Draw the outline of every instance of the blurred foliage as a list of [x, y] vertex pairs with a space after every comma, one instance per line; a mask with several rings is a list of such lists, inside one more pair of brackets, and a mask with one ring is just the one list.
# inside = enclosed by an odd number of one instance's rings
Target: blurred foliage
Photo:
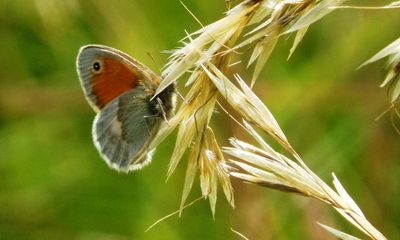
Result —
[[[2, 77], [0, 81], [0, 239], [238, 239], [231, 227], [252, 239], [325, 239], [332, 238], [314, 222], [319, 221], [356, 235], [361, 235], [333, 211], [317, 201], [235, 182], [236, 209], [232, 210], [221, 196], [217, 206], [217, 213], [214, 221], [207, 202], [202, 201], [185, 210], [181, 218], [176, 216], [169, 218], [145, 234], [145, 229], [158, 219], [177, 209], [179, 205], [186, 162], [181, 164], [176, 174], [165, 184], [165, 178], [168, 161], [175, 139], [171, 136], [159, 147], [151, 165], [140, 171], [127, 175], [114, 172], [101, 160], [92, 143], [90, 130], [94, 115], [83, 96], [75, 70], [75, 57], [80, 46], [91, 43], [105, 44], [125, 51], [154, 69], [158, 69], [146, 53], [151, 53], [161, 67], [166, 61], [167, 55], [160, 52], [178, 46], [178, 40], [185, 36], [184, 30], [195, 31], [199, 26], [178, 1], [136, 0], [115, 1], [95, 0], [82, 1], [32, 0], [2, 0], [0, 4], [0, 73]], [[399, 36], [399, 10], [372, 11], [338, 10], [313, 26], [290, 61], [286, 61], [293, 37], [281, 41], [264, 70], [262, 78], [254, 89], [271, 109], [291, 142], [315, 172], [328, 181], [333, 170], [374, 225], [391, 239], [400, 239], [400, 157], [399, 138], [393, 129], [388, 115], [378, 121], [373, 120], [389, 106], [384, 90], [377, 88], [384, 76], [383, 63], [371, 65], [356, 71], [360, 64]], [[226, 9], [223, 0], [193, 0], [184, 2], [205, 25], [219, 18]], [[222, 114], [216, 114], [213, 123], [221, 143], [226, 144], [227, 137], [244, 135]], [[194, 200], [200, 193], [198, 186], [191, 196]], [[243, 76], [248, 78], [243, 69], [237, 68]], [[371, 0], [361, 4], [377, 4]], [[360, 1], [348, 1], [354, 5]]]

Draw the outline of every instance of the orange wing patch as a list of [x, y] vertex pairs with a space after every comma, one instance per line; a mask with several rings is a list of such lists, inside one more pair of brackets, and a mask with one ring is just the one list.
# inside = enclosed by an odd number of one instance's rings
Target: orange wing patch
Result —
[[140, 76], [139, 72], [127, 63], [123, 62], [111, 57], [104, 57], [102, 60], [102, 69], [98, 73], [94, 73], [92, 80], [92, 93], [96, 96], [98, 107], [99, 105], [101, 109], [111, 101], [125, 92], [136, 87], [138, 85]]

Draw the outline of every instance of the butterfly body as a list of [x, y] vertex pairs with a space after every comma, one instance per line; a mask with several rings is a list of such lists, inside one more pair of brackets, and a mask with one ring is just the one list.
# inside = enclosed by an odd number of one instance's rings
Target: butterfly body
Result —
[[93, 123], [92, 132], [94, 144], [102, 157], [111, 168], [122, 171], [128, 171], [138, 169], [148, 164], [151, 160], [151, 155], [154, 149], [149, 149], [150, 144], [163, 122], [171, 116], [174, 108], [175, 88], [174, 83], [154, 97], [154, 95], [161, 79], [144, 65], [124, 53], [112, 48], [100, 45], [89, 45], [81, 48], [77, 60], [78, 73], [84, 93], [89, 103], [97, 114]]

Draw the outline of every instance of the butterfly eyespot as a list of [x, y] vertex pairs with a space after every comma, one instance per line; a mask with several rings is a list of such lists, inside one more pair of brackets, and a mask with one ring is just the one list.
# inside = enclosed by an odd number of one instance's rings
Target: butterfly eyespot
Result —
[[101, 66], [100, 62], [97, 61], [93, 63], [92, 67], [95, 72], [99, 72], [101, 70]]

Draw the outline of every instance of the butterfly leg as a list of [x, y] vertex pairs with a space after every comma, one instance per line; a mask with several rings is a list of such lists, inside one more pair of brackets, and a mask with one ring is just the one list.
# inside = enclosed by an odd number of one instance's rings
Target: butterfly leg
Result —
[[153, 119], [158, 117], [158, 115], [145, 115], [144, 117], [143, 115], [145, 126], [146, 124], [146, 128], [150, 137], [151, 133], [147, 122], [148, 119]]
[[160, 108], [162, 112], [163, 117], [168, 126], [171, 126], [166, 116], [166, 113], [164, 109], [164, 105], [160, 98], [157, 98], [157, 100], [159, 104]]

